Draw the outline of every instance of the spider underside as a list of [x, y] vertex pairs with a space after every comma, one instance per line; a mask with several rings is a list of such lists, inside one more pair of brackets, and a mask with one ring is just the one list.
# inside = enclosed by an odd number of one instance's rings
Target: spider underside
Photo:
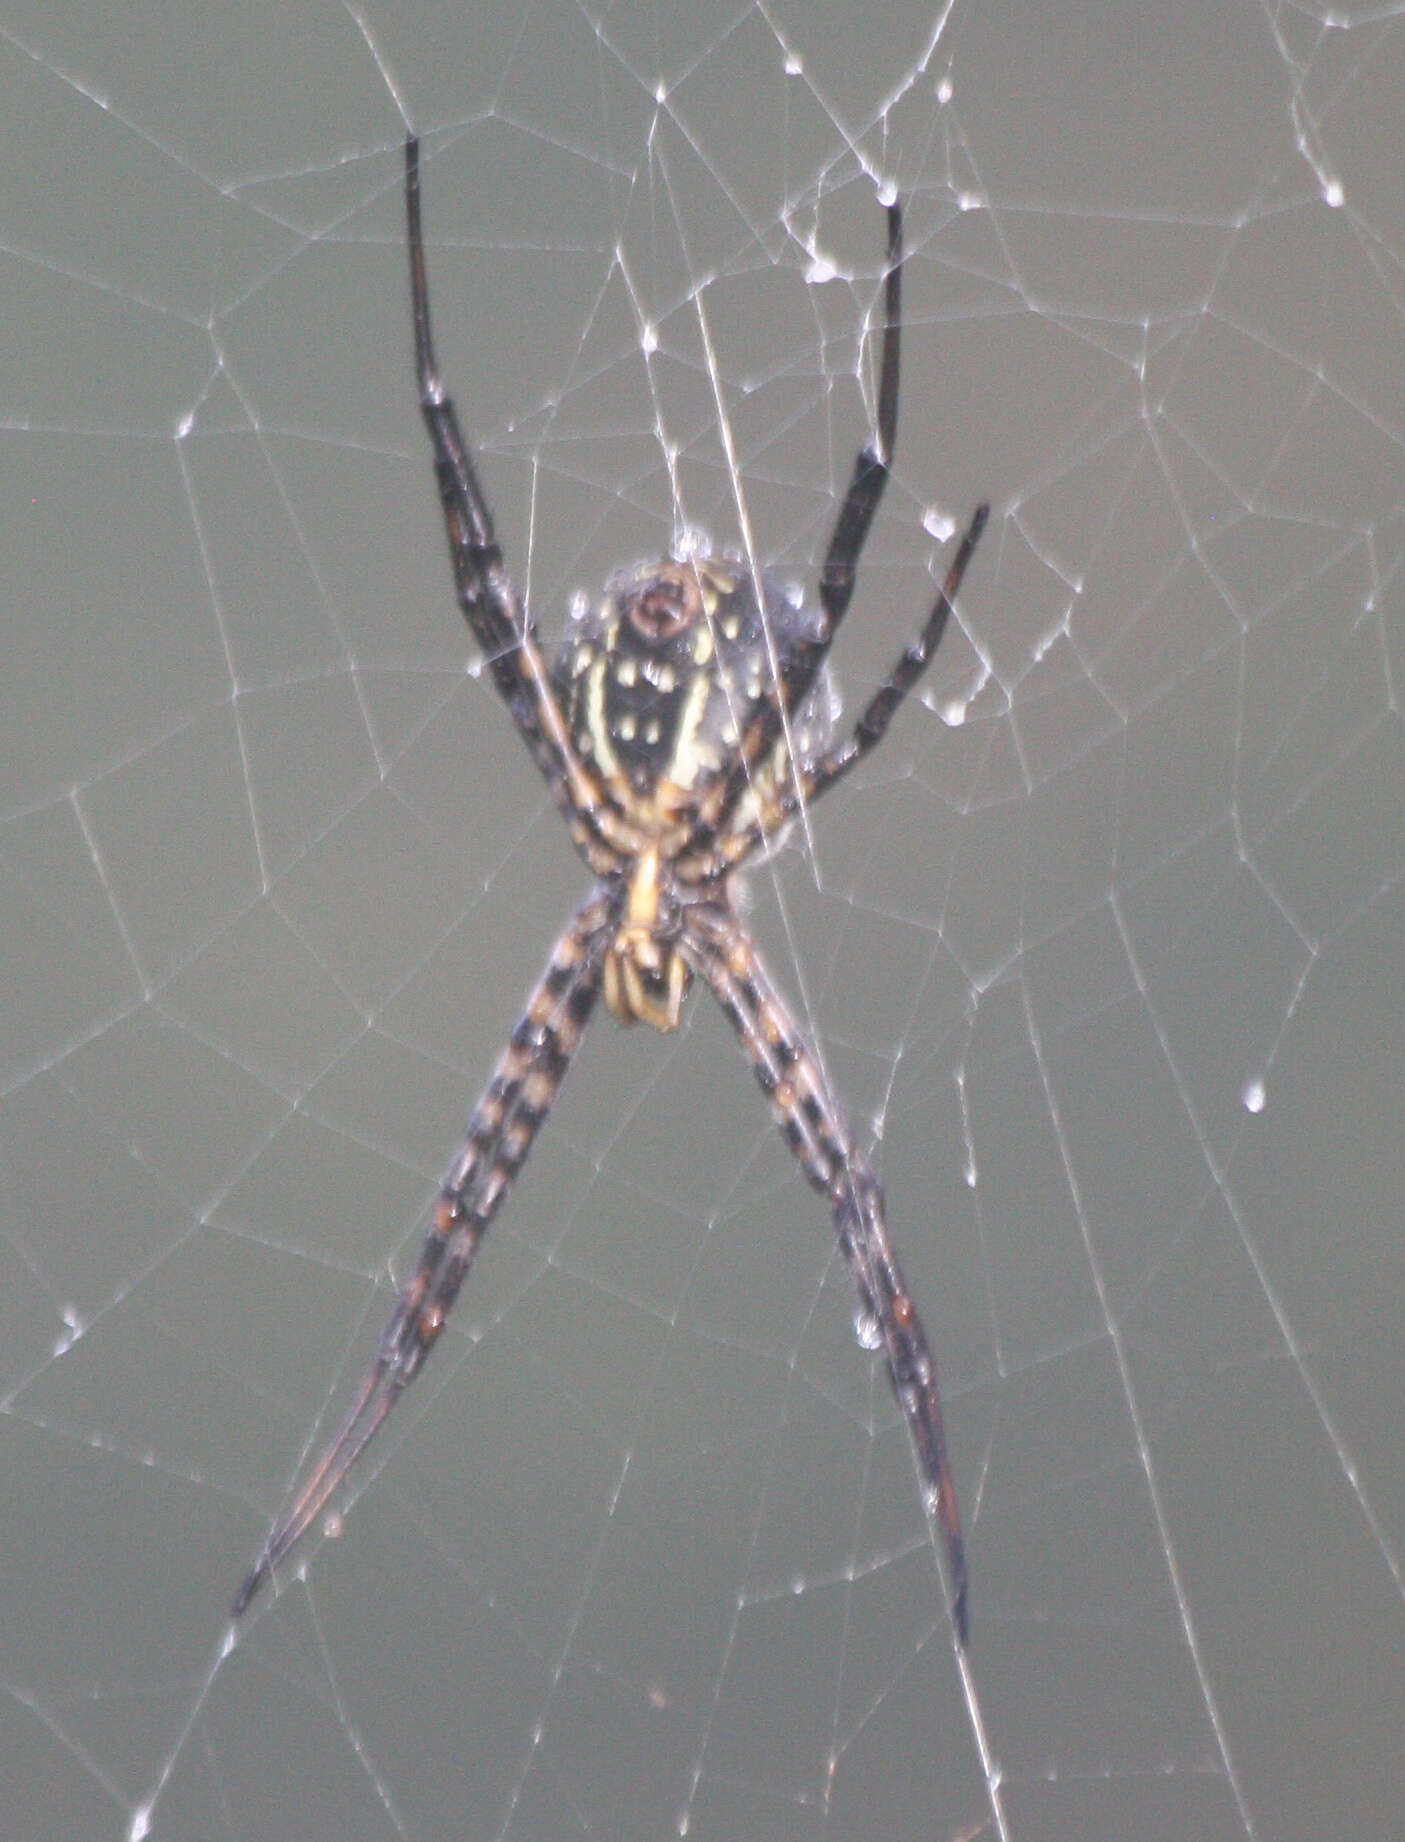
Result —
[[896, 428], [900, 340], [901, 206], [890, 204], [876, 439], [859, 452], [820, 574], [817, 609], [796, 606], [774, 582], [733, 558], [692, 557], [643, 567], [614, 577], [551, 668], [501, 557], [488, 505], [434, 358], [421, 225], [417, 137], [404, 147], [409, 258], [419, 396], [434, 455], [459, 603], [514, 721], [596, 881], [563, 931], [450, 1161], [422, 1250], [346, 1419], [272, 1532], [233, 1602], [236, 1617], [324, 1508], [436, 1343], [485, 1232], [528, 1155], [600, 995], [618, 1021], [675, 1029], [694, 976], [705, 981], [728, 1016], [808, 1181], [830, 1202], [837, 1239], [859, 1295], [859, 1319], [882, 1352], [914, 1444], [926, 1505], [942, 1533], [956, 1637], [968, 1642], [966, 1567], [933, 1360], [887, 1232], [883, 1190], [819, 1064], [762, 963], [737, 910], [733, 874], [882, 740], [892, 716], [933, 656], [989, 509], [977, 507], [926, 622], [843, 740], [831, 742], [810, 722], [820, 673], [852, 594], [857, 562], [888, 478]]

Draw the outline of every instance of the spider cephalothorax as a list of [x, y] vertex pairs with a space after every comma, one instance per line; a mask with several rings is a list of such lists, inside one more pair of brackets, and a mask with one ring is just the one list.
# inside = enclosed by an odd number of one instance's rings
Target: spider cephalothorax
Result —
[[405, 145], [412, 306], [420, 403], [433, 448], [459, 602], [516, 724], [596, 880], [561, 935], [447, 1169], [425, 1242], [345, 1421], [273, 1531], [235, 1599], [235, 1616], [322, 1510], [437, 1341], [487, 1227], [521, 1167], [553, 1101], [599, 994], [618, 1021], [675, 1029], [693, 977], [708, 984], [732, 1024], [808, 1181], [827, 1199], [872, 1346], [881, 1349], [914, 1445], [926, 1504], [943, 1534], [957, 1639], [967, 1637], [965, 1561], [930, 1348], [888, 1236], [883, 1191], [823, 1072], [761, 962], [736, 906], [733, 872], [772, 843], [801, 806], [818, 799], [882, 740], [893, 714], [932, 658], [988, 510], [978, 506], [924, 625], [843, 739], [833, 743], [822, 668], [853, 591], [855, 568], [888, 477], [897, 421], [903, 216], [891, 206], [875, 442], [861, 449], [820, 571], [817, 608], [736, 558], [689, 555], [623, 572], [580, 615], [551, 668], [504, 565], [483, 491], [434, 360], [420, 214], [418, 140]]

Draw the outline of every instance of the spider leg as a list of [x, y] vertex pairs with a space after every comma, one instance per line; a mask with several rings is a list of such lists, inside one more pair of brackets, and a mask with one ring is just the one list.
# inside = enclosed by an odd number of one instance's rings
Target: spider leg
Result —
[[[805, 797], [814, 801], [881, 742], [896, 711], [918, 680], [936, 652], [960, 585], [989, 515], [988, 503], [977, 507], [962, 538], [926, 624], [905, 651], [860, 716], [848, 738], [828, 750], [798, 777]], [[793, 789], [787, 790], [786, 805], [795, 801]]]
[[770, 1099], [781, 1128], [812, 1186], [831, 1202], [838, 1242], [858, 1292], [861, 1322], [872, 1324], [884, 1351], [891, 1387], [905, 1414], [924, 1482], [924, 1500], [940, 1529], [946, 1554], [953, 1623], [962, 1648], [968, 1643], [967, 1578], [959, 1516], [948, 1458], [935, 1366], [921, 1321], [887, 1233], [883, 1188], [864, 1155], [855, 1147], [835, 1096], [736, 916], [720, 905], [698, 903], [687, 908], [680, 945], [695, 970], [706, 979], [739, 1036], [761, 1086]]
[[[840, 507], [820, 575], [818, 596], [825, 619], [812, 640], [794, 642], [772, 697], [757, 710], [736, 751], [735, 763], [700, 813], [694, 840], [700, 842], [706, 832], [724, 830], [754, 776], [755, 770], [784, 730], [785, 714], [799, 707], [821, 668], [852, 597], [858, 559], [888, 480], [896, 429], [899, 376], [903, 222], [901, 205], [896, 202], [887, 207], [888, 243], [878, 401], [876, 439], [859, 449], [850, 483]], [[771, 826], [767, 825], [742, 850], [733, 852], [731, 861], [753, 849]], [[790, 810], [799, 802], [792, 794]]]
[[491, 1218], [520, 1170], [559, 1090], [598, 994], [602, 963], [615, 926], [614, 904], [597, 890], [572, 916], [470, 1119], [464, 1139], [449, 1165], [419, 1259], [383, 1332], [377, 1353], [343, 1424], [305, 1480], [288, 1512], [276, 1525], [233, 1601], [232, 1615], [239, 1618], [266, 1578], [318, 1517], [437, 1342]]
[[957, 549], [936, 602], [921, 632], [907, 647], [846, 738], [825, 751], [812, 764], [799, 764], [786, 782], [775, 789], [751, 824], [731, 827], [723, 839], [697, 851], [700, 880], [714, 878], [741, 864], [792, 818], [803, 802], [812, 802], [827, 791], [882, 742], [892, 718], [934, 656], [967, 567], [987, 521], [990, 507], [978, 505]]
[[904, 258], [902, 208], [896, 201], [887, 208], [888, 234], [885, 316], [880, 361], [876, 441], [860, 448], [847, 492], [839, 511], [820, 576], [818, 596], [827, 620], [827, 632], [820, 652], [826, 651], [848, 607], [854, 587], [857, 562], [889, 477], [896, 434], [900, 360], [901, 270]]
[[417, 382], [422, 413], [431, 441], [459, 603], [489, 666], [496, 686], [563, 811], [597, 811], [598, 792], [576, 764], [531, 622], [506, 569], [489, 508], [451, 399], [441, 380], [432, 336], [420, 199], [418, 138], [410, 135], [405, 144], [406, 210]]

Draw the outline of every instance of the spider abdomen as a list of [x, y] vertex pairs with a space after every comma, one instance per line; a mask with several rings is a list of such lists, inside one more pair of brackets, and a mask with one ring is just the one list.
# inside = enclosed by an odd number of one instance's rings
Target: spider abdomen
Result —
[[611, 581], [600, 603], [579, 613], [580, 629], [554, 669], [554, 684], [574, 747], [599, 775], [627, 816], [696, 801], [735, 761], [739, 743], [760, 712], [777, 710], [777, 672], [782, 688], [798, 648], [815, 646], [818, 622], [768, 579], [762, 580], [766, 609], [763, 616], [746, 566], [730, 559], [697, 558], [642, 566]]

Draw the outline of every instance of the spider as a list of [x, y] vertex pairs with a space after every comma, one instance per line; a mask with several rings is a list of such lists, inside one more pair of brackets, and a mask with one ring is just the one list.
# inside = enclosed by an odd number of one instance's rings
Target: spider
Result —
[[596, 881], [558, 939], [447, 1169], [418, 1262], [402, 1291], [348, 1415], [271, 1534], [232, 1604], [236, 1618], [325, 1507], [436, 1344], [486, 1230], [517, 1176], [557, 1094], [599, 995], [618, 1022], [675, 1030], [694, 977], [709, 986], [732, 1025], [806, 1178], [829, 1202], [839, 1247], [858, 1291], [860, 1339], [881, 1350], [916, 1451], [926, 1508], [941, 1529], [957, 1640], [968, 1642], [967, 1576], [933, 1358], [888, 1235], [883, 1190], [818, 1062], [759, 957], [740, 916], [734, 874], [880, 743], [895, 712], [931, 660], [989, 511], [975, 510], [927, 620], [844, 739], [831, 743], [820, 720], [821, 670], [851, 598], [858, 560], [889, 476], [898, 402], [903, 217], [898, 202], [887, 206], [887, 258], [875, 441], [860, 449], [820, 573], [817, 610], [799, 607], [776, 580], [731, 557], [692, 557], [645, 565], [613, 577], [552, 666], [504, 565], [489, 507], [440, 375], [433, 345], [421, 221], [418, 138], [405, 141], [405, 189], [415, 354], [420, 404], [431, 442], [459, 602], [510, 713]]

